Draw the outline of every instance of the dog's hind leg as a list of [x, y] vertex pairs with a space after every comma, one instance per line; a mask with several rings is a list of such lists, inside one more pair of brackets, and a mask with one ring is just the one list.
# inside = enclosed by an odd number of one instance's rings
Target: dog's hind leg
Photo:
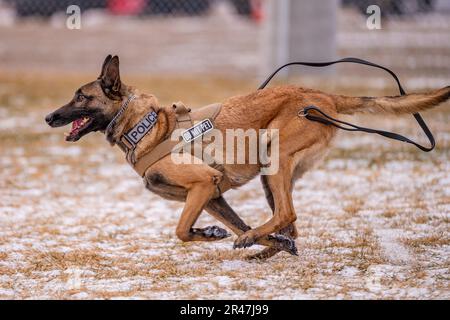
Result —
[[[253, 255], [249, 256], [249, 259], [261, 260], [270, 258], [283, 250], [273, 246], [266, 248], [259, 252]], [[261, 181], [266, 198], [269, 206], [274, 214], [275, 209], [275, 205], [273, 195], [267, 180], [267, 176], [263, 175], [261, 177]], [[298, 232], [295, 223], [291, 223], [291, 224], [284, 228], [279, 231], [280, 236], [288, 237], [292, 242], [295, 247], [295, 240], [298, 236]]]
[[291, 191], [292, 172], [295, 167], [293, 167], [292, 159], [289, 156], [284, 159], [280, 158], [280, 163], [285, 164], [279, 170], [277, 174], [268, 176], [267, 177], [268, 184], [272, 192], [275, 205], [274, 215], [269, 221], [255, 229], [250, 230], [238, 237], [234, 244], [234, 248], [244, 248], [249, 247], [256, 243], [261, 238], [268, 236], [273, 233], [275, 233], [288, 226], [296, 220], [296, 214], [293, 207]]
[[[266, 199], [273, 213], [275, 212], [275, 205], [272, 191], [271, 190], [267, 180], [267, 176], [263, 175], [261, 177], [261, 183], [262, 183]], [[295, 223], [291, 223], [291, 224], [284, 228], [279, 231], [279, 233], [285, 236], [288, 236], [294, 239], [298, 238], [298, 232]], [[290, 193], [292, 194], [293, 185], [292, 181], [290, 188]]]
[[[232, 230], [235, 234], [240, 235], [251, 229], [235, 212], [229, 205], [223, 197], [221, 197], [214, 199], [210, 200], [208, 204], [205, 209], [211, 215]], [[257, 240], [257, 244], [261, 245], [268, 246], [267, 250], [272, 249], [276, 253], [281, 251], [285, 251], [296, 256], [297, 252], [295, 245], [295, 242], [280, 238], [281, 237], [268, 237]]]
[[[284, 231], [297, 219], [292, 200], [292, 191], [295, 180], [299, 178], [325, 155], [329, 140], [325, 140], [318, 143], [311, 143], [309, 147], [304, 148], [294, 153], [285, 154], [285, 157], [280, 157], [280, 161], [283, 165], [275, 175], [266, 176], [267, 185], [273, 197], [274, 211], [273, 218], [261, 226], [246, 232], [237, 239], [234, 247], [241, 248], [249, 247], [260, 238], [267, 236], [275, 232]], [[293, 228], [292, 233], [293, 238], [297, 236], [297, 232]], [[272, 203], [271, 197], [269, 197], [269, 204]]]

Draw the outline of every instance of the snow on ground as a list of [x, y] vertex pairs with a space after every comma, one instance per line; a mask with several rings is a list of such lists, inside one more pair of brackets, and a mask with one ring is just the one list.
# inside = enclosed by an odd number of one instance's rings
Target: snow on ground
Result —
[[[26, 103], [21, 107], [14, 104], [11, 97], [2, 96], [0, 108], [0, 298], [88, 299], [93, 298], [170, 299], [213, 299], [220, 298], [295, 299], [318, 298], [328, 299], [369, 298], [401, 299], [450, 298], [449, 266], [450, 248], [449, 229], [450, 207], [450, 113], [448, 104], [425, 115], [437, 139], [438, 147], [432, 154], [422, 153], [410, 146], [363, 134], [341, 133], [325, 162], [297, 183], [293, 197], [297, 215], [299, 258], [282, 253], [267, 261], [251, 262], [244, 258], [258, 249], [232, 251], [233, 237], [217, 243], [181, 243], [175, 236], [175, 228], [183, 204], [163, 200], [144, 189], [142, 181], [125, 162], [120, 151], [111, 148], [100, 134], [94, 134], [75, 144], [63, 142], [63, 129], [49, 129], [42, 122], [49, 107], [42, 108]], [[237, 191], [230, 191], [226, 196], [232, 206], [252, 226], [260, 225], [271, 216], [257, 178]], [[393, 130], [417, 137], [418, 128], [410, 118], [360, 117], [352, 120], [359, 123]], [[199, 227], [217, 223], [205, 213], [198, 223]], [[47, 105], [55, 105], [60, 102], [58, 98]]]

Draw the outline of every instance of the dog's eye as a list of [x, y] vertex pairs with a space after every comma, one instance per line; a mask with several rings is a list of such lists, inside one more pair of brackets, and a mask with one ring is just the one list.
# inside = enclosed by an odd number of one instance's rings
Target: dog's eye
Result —
[[80, 102], [84, 101], [85, 98], [84, 95], [78, 95], [76, 99], [78, 101], [76, 102]]

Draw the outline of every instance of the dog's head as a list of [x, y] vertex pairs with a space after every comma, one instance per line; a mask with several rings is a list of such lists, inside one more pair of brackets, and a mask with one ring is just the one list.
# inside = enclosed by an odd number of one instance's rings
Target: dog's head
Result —
[[126, 94], [126, 86], [120, 81], [119, 62], [119, 57], [109, 55], [104, 61], [100, 75], [98, 79], [79, 88], [70, 102], [51, 113], [46, 116], [45, 121], [52, 127], [60, 127], [72, 123], [72, 127], [70, 133], [66, 134], [66, 141], [76, 141], [90, 132], [97, 131], [104, 131], [120, 107], [123, 98]]

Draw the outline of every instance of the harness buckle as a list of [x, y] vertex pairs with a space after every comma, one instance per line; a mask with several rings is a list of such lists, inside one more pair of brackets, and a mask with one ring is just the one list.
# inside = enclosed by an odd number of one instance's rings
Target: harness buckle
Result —
[[306, 109], [304, 108], [300, 110], [299, 110], [297, 114], [298, 117], [306, 117], [308, 114]]

